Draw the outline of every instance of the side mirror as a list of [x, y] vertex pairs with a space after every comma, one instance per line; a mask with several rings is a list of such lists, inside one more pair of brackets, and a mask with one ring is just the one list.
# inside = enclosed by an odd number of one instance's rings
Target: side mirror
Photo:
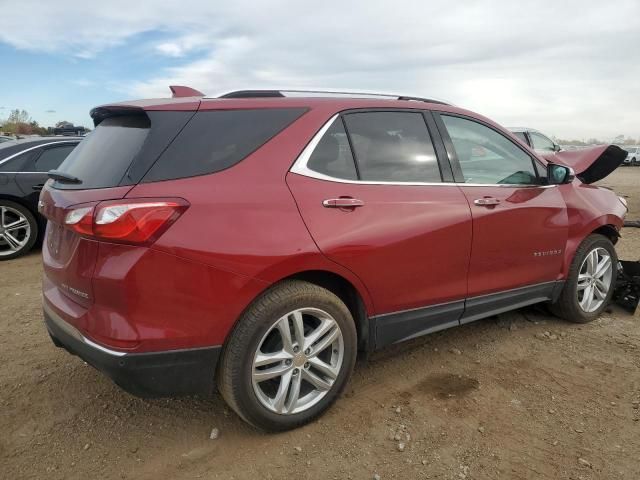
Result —
[[551, 163], [547, 164], [547, 177], [549, 185], [555, 185], [566, 184], [570, 183], [574, 180], [575, 176], [574, 170], [569, 167]]
[[554, 152], [558, 152], [562, 150], [562, 149], [559, 144], [554, 144]]

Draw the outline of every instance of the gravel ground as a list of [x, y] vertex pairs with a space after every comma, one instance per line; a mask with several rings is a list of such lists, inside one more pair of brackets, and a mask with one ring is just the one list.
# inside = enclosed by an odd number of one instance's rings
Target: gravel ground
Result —
[[[293, 432], [269, 435], [252, 430], [226, 408], [220, 397], [141, 400], [121, 391], [97, 371], [52, 345], [42, 324], [40, 285], [41, 269], [38, 251], [24, 258], [0, 264], [0, 478], [43, 478], [52, 479], [93, 478], [149, 479], [216, 478], [310, 478], [555, 479], [637, 479], [640, 466], [640, 313], [632, 316], [615, 307], [598, 320], [588, 325], [573, 325], [551, 317], [542, 308], [528, 308], [436, 334], [379, 351], [366, 363], [360, 362], [344, 396], [321, 420]], [[630, 198], [631, 218], [640, 220], [640, 168], [621, 168], [601, 183]], [[621, 259], [640, 259], [640, 229], [627, 228], [618, 247]], [[217, 438], [210, 439], [213, 428], [219, 429]]]

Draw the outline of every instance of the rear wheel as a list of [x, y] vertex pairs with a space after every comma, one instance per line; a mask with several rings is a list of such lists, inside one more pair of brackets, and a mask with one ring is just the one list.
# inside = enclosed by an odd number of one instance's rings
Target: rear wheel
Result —
[[577, 250], [570, 268], [569, 275], [561, 294], [556, 303], [551, 305], [552, 311], [561, 318], [578, 323], [587, 323], [597, 318], [606, 307], [612, 297], [617, 271], [617, 256], [612, 242], [605, 236], [597, 234], [592, 234], [584, 240]]
[[37, 222], [33, 214], [25, 207], [17, 203], [6, 200], [0, 200], [0, 261], [12, 259], [25, 254], [30, 251], [37, 239], [38, 235], [38, 227]]
[[269, 431], [288, 430], [309, 422], [324, 412], [336, 399], [345, 387], [355, 364], [357, 344], [354, 321], [348, 309], [338, 297], [324, 288], [303, 281], [286, 281], [266, 292], [245, 312], [232, 333], [224, 350], [218, 377], [219, 390], [229, 405], [245, 420], [255, 426]]

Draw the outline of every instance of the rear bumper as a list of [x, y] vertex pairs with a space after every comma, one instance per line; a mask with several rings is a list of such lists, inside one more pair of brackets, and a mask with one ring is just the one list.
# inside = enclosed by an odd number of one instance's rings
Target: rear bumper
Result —
[[127, 353], [108, 349], [91, 341], [45, 305], [44, 312], [45, 325], [55, 345], [65, 349], [70, 353], [78, 356], [91, 365], [104, 373], [123, 389], [137, 396], [146, 397], [156, 397], [186, 394], [207, 394], [214, 391], [214, 375], [222, 346], [145, 353]]

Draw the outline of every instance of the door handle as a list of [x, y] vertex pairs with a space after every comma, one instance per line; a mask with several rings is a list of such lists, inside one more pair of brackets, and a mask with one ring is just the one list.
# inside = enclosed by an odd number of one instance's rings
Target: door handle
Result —
[[326, 199], [322, 203], [324, 207], [329, 208], [354, 208], [364, 206], [364, 202], [361, 200], [349, 197], [343, 198]]
[[474, 204], [480, 206], [494, 206], [499, 204], [500, 200], [496, 198], [492, 197], [485, 197], [477, 199], [474, 200]]
[[43, 189], [44, 185], [45, 184], [36, 184], [38, 185], [33, 185], [32, 188], [35, 191], [41, 191]]

